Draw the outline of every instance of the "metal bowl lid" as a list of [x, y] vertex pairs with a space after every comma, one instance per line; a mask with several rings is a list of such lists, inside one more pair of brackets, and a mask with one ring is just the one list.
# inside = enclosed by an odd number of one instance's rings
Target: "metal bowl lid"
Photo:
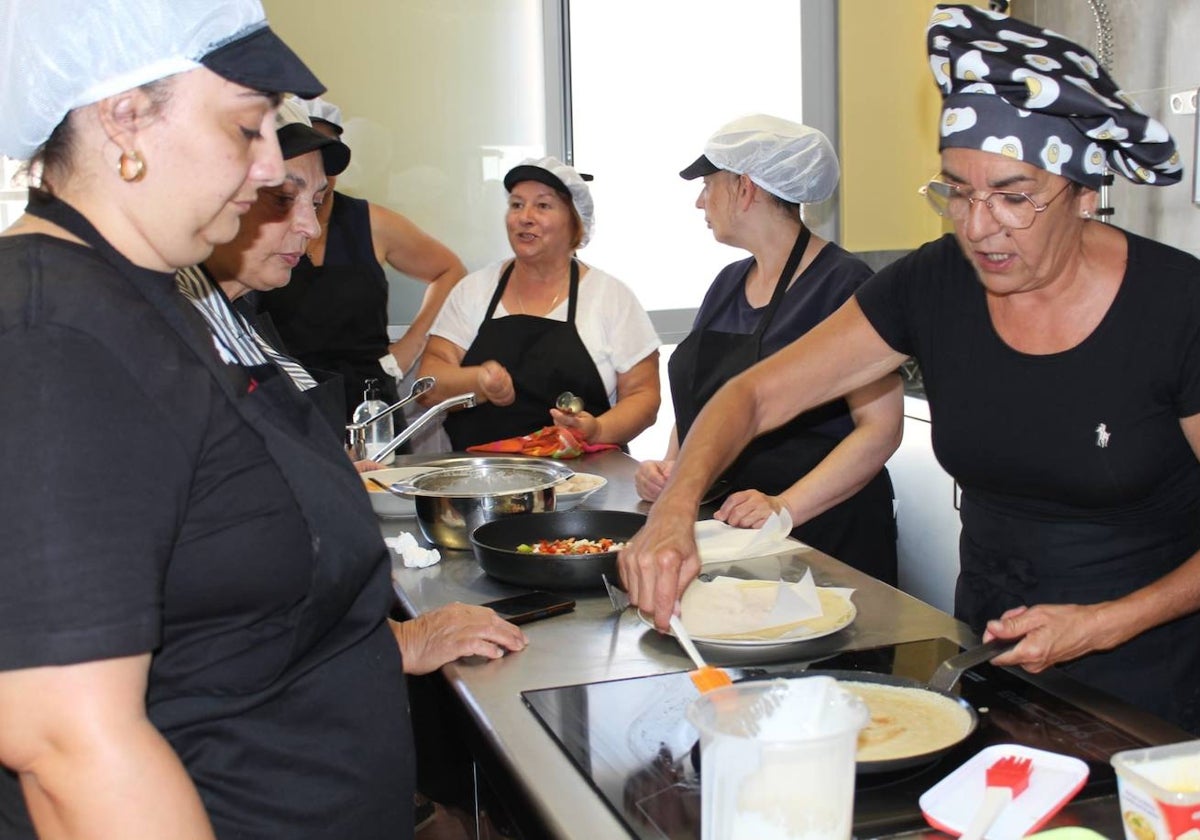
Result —
[[421, 495], [451, 497], [481, 497], [535, 491], [553, 487], [561, 478], [557, 473], [535, 466], [502, 466], [482, 465], [438, 470], [420, 475], [411, 480], [412, 487]]

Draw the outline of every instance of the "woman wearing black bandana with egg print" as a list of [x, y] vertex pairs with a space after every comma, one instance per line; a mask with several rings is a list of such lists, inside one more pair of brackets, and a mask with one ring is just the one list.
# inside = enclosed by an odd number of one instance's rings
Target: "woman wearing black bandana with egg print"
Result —
[[911, 356], [921, 364], [933, 424], [935, 454], [962, 487], [961, 567], [955, 613], [986, 637], [1020, 638], [1017, 648], [995, 661], [1037, 672], [1056, 664], [1080, 680], [1193, 731], [1200, 732], [1200, 615], [1200, 260], [1094, 219], [1106, 166], [1138, 184], [1169, 185], [1182, 177], [1179, 157], [1166, 128], [1137, 109], [1087, 51], [1055, 33], [968, 5], [937, 6], [927, 30], [931, 67], [944, 96], [940, 136], [942, 170], [921, 189], [935, 211], [952, 221], [955, 231], [883, 269], [826, 322], [723, 388], [699, 417], [672, 477], [643, 530], [621, 556], [622, 574], [634, 601], [664, 626], [679, 592], [697, 570], [691, 523], [696, 502], [711, 480], [753, 435], [881, 375]]

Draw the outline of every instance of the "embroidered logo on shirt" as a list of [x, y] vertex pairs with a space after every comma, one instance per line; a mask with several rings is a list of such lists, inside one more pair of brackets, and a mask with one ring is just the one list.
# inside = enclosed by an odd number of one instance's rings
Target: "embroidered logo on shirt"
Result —
[[1107, 448], [1112, 434], [1109, 432], [1105, 423], [1101, 423], [1095, 428], [1096, 438], [1096, 446], [1102, 448]]

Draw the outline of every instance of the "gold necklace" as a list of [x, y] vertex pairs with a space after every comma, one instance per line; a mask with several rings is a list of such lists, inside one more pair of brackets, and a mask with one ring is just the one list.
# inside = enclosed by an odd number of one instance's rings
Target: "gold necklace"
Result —
[[[530, 314], [530, 313], [523, 300], [518, 283], [515, 289], [519, 304], [521, 307], [522, 314]], [[549, 307], [543, 315], [553, 311], [563, 292], [563, 287], [560, 287]]]

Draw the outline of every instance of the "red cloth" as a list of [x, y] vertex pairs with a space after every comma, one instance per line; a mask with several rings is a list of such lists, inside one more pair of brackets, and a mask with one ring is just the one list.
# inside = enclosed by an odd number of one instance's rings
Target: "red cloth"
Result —
[[577, 438], [569, 429], [556, 426], [547, 426], [538, 431], [526, 435], [468, 447], [467, 451], [476, 452], [522, 454], [526, 455], [559, 459], [569, 459], [579, 457], [585, 454], [620, 448], [613, 444], [590, 444]]

